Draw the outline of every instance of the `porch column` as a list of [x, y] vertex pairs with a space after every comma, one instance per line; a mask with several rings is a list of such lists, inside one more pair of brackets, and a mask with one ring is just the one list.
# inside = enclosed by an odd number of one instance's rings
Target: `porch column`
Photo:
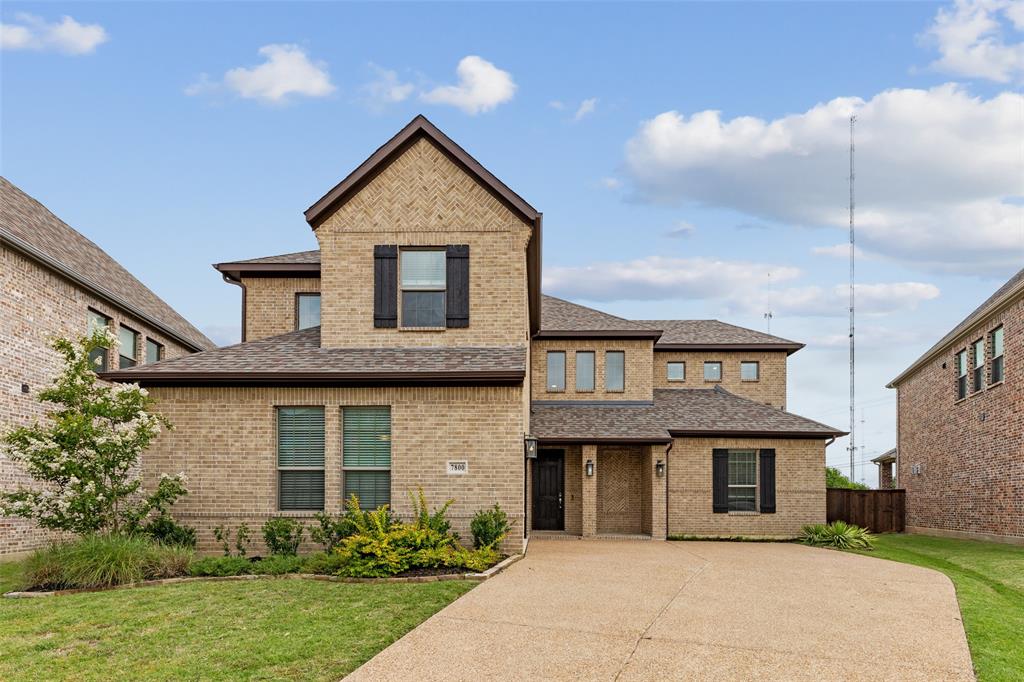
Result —
[[[665, 540], [667, 533], [667, 474], [668, 469], [667, 446], [659, 444], [650, 446], [651, 455], [649, 461], [649, 468], [647, 475], [651, 477], [651, 540]], [[657, 473], [657, 465], [659, 461], [663, 464], [663, 475], [659, 477]]]
[[[581, 497], [582, 509], [582, 537], [591, 537], [597, 535], [597, 478], [600, 474], [596, 445], [583, 444], [581, 448], [581, 459], [582, 493]], [[586, 466], [588, 460], [593, 461], [594, 476], [587, 476]]]

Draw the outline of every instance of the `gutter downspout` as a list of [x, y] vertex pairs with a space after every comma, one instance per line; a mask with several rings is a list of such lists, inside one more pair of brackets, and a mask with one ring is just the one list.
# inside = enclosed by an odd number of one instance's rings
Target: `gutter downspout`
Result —
[[241, 342], [246, 342], [246, 328], [247, 306], [247, 290], [245, 285], [240, 278], [237, 279], [226, 273], [222, 273], [223, 280], [227, 283], [239, 286], [242, 292], [241, 303]]

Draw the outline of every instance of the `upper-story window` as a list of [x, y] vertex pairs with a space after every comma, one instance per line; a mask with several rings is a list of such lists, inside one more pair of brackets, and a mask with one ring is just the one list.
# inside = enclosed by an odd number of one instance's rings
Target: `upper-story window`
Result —
[[1004, 343], [1003, 336], [1004, 332], [1003, 327], [999, 327], [991, 332], [992, 358], [992, 363], [991, 382], [996, 383], [1004, 380]]
[[744, 361], [740, 363], [741, 381], [759, 381], [759, 362], [755, 361]]
[[561, 392], [565, 390], [565, 351], [548, 351], [546, 356], [547, 362], [547, 376], [546, 381], [547, 391], [552, 392]]
[[446, 308], [445, 304], [446, 284], [446, 252], [442, 250], [403, 249], [400, 253], [401, 308], [401, 326], [413, 328], [444, 328], [446, 324]]
[[606, 391], [611, 392], [623, 392], [625, 388], [624, 372], [625, 368], [625, 355], [624, 351], [606, 351], [605, 356], [605, 373]]
[[146, 363], [153, 363], [157, 362], [163, 358], [163, 345], [151, 339], [147, 338], [146, 343]]
[[722, 362], [718, 361], [709, 361], [704, 363], [703, 367], [704, 371], [704, 380], [710, 382], [712, 381], [717, 382], [722, 380]]
[[973, 343], [974, 366], [973, 364], [973, 389], [975, 392], [984, 388], [985, 349], [984, 339], [980, 339]]
[[[89, 355], [90, 365], [95, 371], [104, 372], [108, 370], [108, 349], [104, 347], [100, 347], [91, 351]], [[111, 322], [111, 318], [90, 309], [88, 319], [88, 332], [90, 335], [98, 329], [108, 329]]]
[[320, 322], [321, 297], [319, 293], [298, 293], [296, 296], [296, 329], [304, 329], [319, 326]]
[[595, 355], [594, 351], [577, 351], [575, 355], [576, 361], [575, 373], [576, 375], [576, 391], [581, 392], [593, 392], [595, 389]]
[[667, 381], [677, 381], [682, 382], [686, 380], [685, 371], [685, 362], [667, 362]]
[[122, 325], [119, 330], [119, 368], [122, 369], [132, 367], [137, 364], [137, 360], [139, 341], [139, 333]]
[[963, 350], [956, 354], [955, 364], [957, 375], [957, 399], [962, 399], [966, 397], [967, 391], [967, 375], [968, 371], [967, 362], [967, 351]]

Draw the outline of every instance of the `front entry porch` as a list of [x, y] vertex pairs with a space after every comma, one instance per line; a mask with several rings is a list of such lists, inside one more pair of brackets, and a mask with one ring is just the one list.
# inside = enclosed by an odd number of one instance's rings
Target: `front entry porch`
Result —
[[666, 538], [666, 499], [667, 453], [665, 444], [606, 443], [554, 444], [541, 442], [536, 459], [529, 461], [527, 482], [531, 531], [542, 533], [563, 532], [567, 535], [586, 537], [602, 536]]

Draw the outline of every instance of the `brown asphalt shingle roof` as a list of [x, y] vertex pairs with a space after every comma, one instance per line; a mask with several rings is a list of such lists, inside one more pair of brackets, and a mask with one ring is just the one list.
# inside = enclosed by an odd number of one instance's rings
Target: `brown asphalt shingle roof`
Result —
[[524, 346], [490, 347], [324, 348], [320, 348], [320, 327], [314, 327], [277, 336], [103, 374], [103, 378], [118, 381], [137, 381], [145, 385], [153, 383], [251, 383], [304, 382], [325, 383], [355, 381], [454, 381], [459, 378], [474, 381], [521, 381], [525, 375], [526, 351]]
[[802, 344], [786, 339], [750, 329], [737, 326], [716, 320], [644, 320], [643, 323], [654, 328], [664, 330], [656, 346], [677, 345], [774, 345], [801, 348]]
[[607, 333], [624, 333], [641, 334], [652, 337], [658, 337], [658, 329], [642, 322], [629, 320], [545, 294], [542, 298], [542, 310], [540, 335], [554, 335], [560, 333], [584, 333], [588, 332]]
[[655, 389], [653, 404], [627, 405], [612, 403], [608, 407], [589, 402], [581, 405], [547, 404], [543, 401], [535, 401], [531, 408], [531, 430], [540, 440], [557, 441], [631, 440], [668, 441], [671, 435], [738, 435], [747, 434], [826, 438], [845, 434], [839, 429], [738, 396], [717, 387], [713, 389]]
[[319, 249], [313, 250], [269, 256], [244, 260], [232, 261], [232, 263], [245, 264], [292, 264], [296, 263], [303, 264], [319, 264], [321, 261]]
[[115, 298], [118, 306], [140, 317], [197, 350], [216, 348], [215, 344], [99, 247], [61, 220], [40, 203], [25, 193], [5, 178], [0, 177], [0, 236], [9, 241], [19, 250], [27, 250], [34, 259], [43, 261], [49, 268], [64, 268], [82, 285], [103, 298]]

